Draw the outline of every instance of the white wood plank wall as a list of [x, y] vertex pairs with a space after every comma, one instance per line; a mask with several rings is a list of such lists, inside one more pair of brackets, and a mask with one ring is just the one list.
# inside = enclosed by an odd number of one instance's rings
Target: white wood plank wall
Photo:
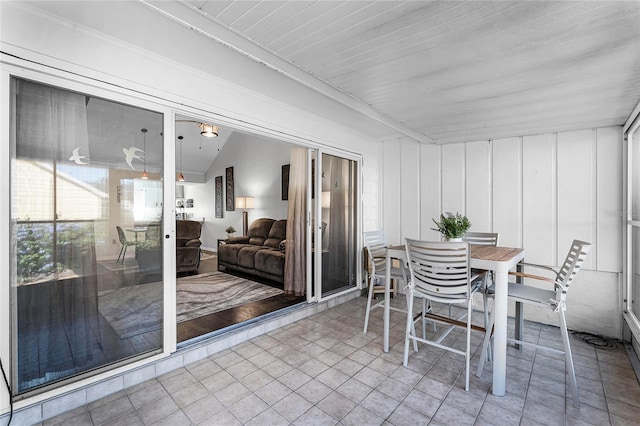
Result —
[[[580, 239], [593, 243], [593, 248], [584, 265], [585, 271], [571, 293], [569, 317], [570, 326], [613, 337], [621, 336], [620, 307], [622, 256], [622, 193], [623, 189], [622, 162], [622, 128], [617, 126], [596, 129], [443, 145], [426, 145], [404, 141], [384, 142], [381, 157], [383, 197], [380, 222], [391, 243], [401, 243], [404, 238], [417, 236], [423, 239], [439, 239], [439, 235], [431, 229], [433, 219], [443, 211], [466, 213], [475, 231], [500, 232], [500, 245], [526, 248], [528, 262], [556, 265], [562, 262], [573, 239]], [[555, 324], [555, 319], [527, 311], [527, 318]]]

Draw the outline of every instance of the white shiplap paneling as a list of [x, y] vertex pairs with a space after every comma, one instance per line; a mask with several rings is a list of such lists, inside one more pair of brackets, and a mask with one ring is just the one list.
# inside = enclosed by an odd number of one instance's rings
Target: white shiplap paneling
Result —
[[465, 144], [466, 172], [466, 214], [472, 224], [471, 230], [477, 232], [491, 232], [492, 228], [492, 212], [491, 193], [492, 189], [491, 156], [491, 143], [488, 141], [479, 141]]
[[441, 155], [442, 166], [441, 171], [442, 175], [441, 180], [442, 187], [441, 196], [441, 204], [443, 212], [460, 213], [466, 214], [465, 203], [465, 167], [464, 144], [454, 144], [442, 146]]
[[403, 183], [401, 180], [400, 165], [401, 159], [399, 145], [399, 141], [389, 141], [382, 143], [382, 153], [381, 164], [382, 174], [380, 177], [383, 189], [383, 199], [381, 200], [382, 212], [382, 226], [390, 244], [396, 244], [402, 241], [401, 226], [401, 193], [400, 188]]
[[441, 147], [433, 144], [429, 145], [422, 144], [420, 147], [420, 169], [419, 173], [420, 187], [420, 207], [421, 211], [420, 234], [420, 238], [427, 240], [437, 240], [441, 237], [438, 232], [431, 229], [434, 225], [432, 219], [439, 217], [442, 210], [441, 205]]
[[595, 249], [597, 262], [596, 270], [618, 272], [622, 270], [622, 256], [621, 249], [622, 245], [623, 213], [621, 208], [623, 204], [623, 141], [622, 128], [617, 126], [596, 129], [597, 146], [595, 155], [597, 176], [596, 216], [597, 226], [595, 244]]
[[414, 143], [401, 141], [401, 165], [400, 169], [401, 179], [401, 197], [402, 207], [401, 212], [402, 216], [401, 223], [401, 232], [402, 238], [419, 238], [420, 208], [420, 180], [415, 178], [419, 175], [420, 165], [420, 147]]
[[[420, 227], [422, 239], [438, 239], [428, 220], [443, 211], [467, 210], [475, 229], [485, 211], [490, 210], [493, 231], [500, 233], [500, 245], [526, 248], [526, 261], [556, 266], [564, 260], [570, 241], [575, 238], [586, 239], [595, 245], [571, 292], [567, 320], [570, 328], [616, 338], [621, 337], [621, 315], [619, 303], [622, 250], [622, 220], [620, 216], [622, 205], [622, 141], [621, 126], [510, 138], [491, 141], [439, 146], [421, 145], [419, 170], [421, 223], [405, 215], [396, 218], [413, 222], [401, 224], [403, 230]], [[528, 307], [525, 319], [557, 325], [556, 317]], [[409, 173], [402, 173], [403, 184], [412, 187], [416, 178]], [[409, 157], [415, 152], [403, 143], [401, 159]], [[578, 185], [573, 184], [576, 176], [580, 176]], [[391, 162], [397, 159], [384, 162], [392, 170]], [[387, 218], [389, 224], [395, 223], [392, 218]]]
[[499, 245], [511, 247], [522, 247], [522, 138], [508, 138], [492, 141], [492, 181], [493, 189], [492, 194], [493, 232], [499, 232]]
[[[589, 129], [580, 131], [560, 133], [557, 136], [557, 195], [558, 214], [557, 218], [558, 228], [557, 234], [558, 252], [558, 263], [563, 260], [571, 243], [575, 239], [591, 242], [595, 241], [596, 225], [596, 207], [595, 154], [596, 150], [595, 131]], [[592, 252], [585, 261], [583, 267], [587, 269], [594, 269], [596, 253]]]
[[[555, 133], [533, 136], [523, 136], [523, 185], [522, 189], [523, 199], [523, 245], [526, 249], [527, 261], [534, 263], [540, 263], [550, 265], [556, 264], [556, 211], [556, 164]], [[494, 177], [498, 179], [505, 179], [509, 177]]]

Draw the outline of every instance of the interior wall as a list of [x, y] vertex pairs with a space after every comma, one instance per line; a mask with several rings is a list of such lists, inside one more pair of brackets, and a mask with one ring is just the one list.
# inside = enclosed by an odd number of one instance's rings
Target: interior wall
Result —
[[[458, 212], [468, 215], [474, 231], [500, 233], [500, 245], [526, 248], [526, 262], [556, 266], [562, 263], [572, 240], [579, 239], [593, 243], [593, 247], [569, 294], [567, 315], [569, 328], [617, 338], [621, 337], [622, 322], [620, 302], [622, 262], [623, 150], [621, 126], [569, 132], [518, 137], [489, 141], [478, 141], [440, 146], [412, 144], [408, 142], [386, 143], [382, 163], [385, 179], [385, 201], [383, 226], [393, 244], [418, 233], [420, 238], [439, 240], [439, 234], [432, 230], [434, 218], [444, 211]], [[525, 319], [557, 324], [555, 315], [548, 315], [526, 306]], [[397, 213], [396, 203], [409, 207], [409, 212]], [[420, 213], [416, 218], [410, 213], [416, 204], [420, 205]], [[398, 175], [398, 180], [385, 178]]]
[[290, 145], [252, 135], [234, 132], [222, 149], [206, 173], [205, 183], [185, 183], [185, 198], [193, 198], [195, 207], [184, 211], [193, 214], [194, 221], [204, 219], [202, 235], [203, 247], [213, 251], [217, 250], [217, 239], [227, 238], [226, 227], [233, 226], [236, 230], [236, 236], [242, 235], [242, 210], [226, 211], [226, 193], [223, 189], [223, 218], [215, 218], [215, 176], [222, 176], [226, 189], [226, 167], [234, 167], [234, 196], [252, 196], [255, 200], [255, 208], [248, 211], [249, 225], [257, 218], [266, 217], [276, 219], [287, 219], [287, 201], [281, 200], [281, 166], [290, 162]]

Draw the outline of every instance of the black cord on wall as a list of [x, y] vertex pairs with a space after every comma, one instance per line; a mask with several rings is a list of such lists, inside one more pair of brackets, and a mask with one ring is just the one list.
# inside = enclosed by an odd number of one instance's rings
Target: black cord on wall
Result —
[[7, 422], [7, 426], [9, 426], [12, 420], [13, 412], [13, 401], [11, 388], [4, 369], [3, 366], [1, 359], [0, 360], [0, 369], [2, 373], [6, 387], [8, 391], [9, 395], [10, 406], [10, 410], [9, 421]]

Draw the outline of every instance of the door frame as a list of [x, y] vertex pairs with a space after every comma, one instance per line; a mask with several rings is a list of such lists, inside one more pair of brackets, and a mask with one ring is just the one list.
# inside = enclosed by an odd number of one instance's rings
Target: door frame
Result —
[[[640, 220], [634, 220], [632, 195], [633, 187], [633, 142], [637, 141], [640, 142], [640, 102], [632, 114], [623, 127], [623, 134], [625, 146], [624, 155], [627, 157], [623, 163], [625, 166], [624, 174], [625, 202], [624, 208], [625, 216], [625, 228], [623, 234], [624, 253], [625, 253], [623, 268], [623, 278], [624, 288], [622, 294], [622, 308], [623, 318], [631, 333], [633, 346], [637, 353], [640, 353], [640, 319], [633, 310], [633, 260], [634, 256], [640, 255], [640, 253], [634, 253], [633, 246], [633, 232], [635, 228], [640, 229]], [[638, 299], [635, 303], [640, 303]]]

